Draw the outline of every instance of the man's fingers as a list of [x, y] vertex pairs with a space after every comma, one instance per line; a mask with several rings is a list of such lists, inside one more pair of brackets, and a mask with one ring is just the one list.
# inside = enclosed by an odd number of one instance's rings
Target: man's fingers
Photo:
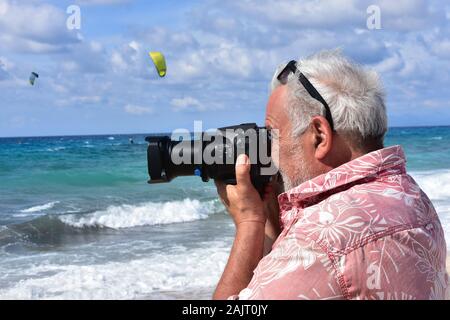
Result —
[[216, 186], [217, 189], [223, 189], [225, 185], [225, 183], [223, 181], [219, 180], [214, 180], [214, 182]]
[[242, 154], [238, 156], [236, 163], [235, 172], [236, 170], [236, 179], [237, 185], [246, 186], [250, 185], [251, 184], [250, 173], [250, 167], [251, 167], [249, 159], [247, 155], [243, 154]]
[[265, 200], [265, 201], [271, 198], [273, 195], [274, 194], [272, 185], [271, 184], [267, 184], [264, 189], [264, 195], [263, 200]]
[[227, 195], [227, 188], [226, 190], [227, 185], [222, 181], [216, 180], [214, 180], [219, 197], [222, 203], [227, 207], [228, 207], [229, 203]]
[[226, 196], [226, 185], [223, 181], [215, 180], [214, 180], [216, 187], [216, 188], [218, 192], [221, 197]]

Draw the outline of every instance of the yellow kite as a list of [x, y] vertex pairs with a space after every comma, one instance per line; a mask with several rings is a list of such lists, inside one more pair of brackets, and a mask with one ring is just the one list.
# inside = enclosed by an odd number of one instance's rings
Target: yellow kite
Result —
[[160, 77], [164, 77], [166, 74], [166, 62], [164, 57], [162, 53], [160, 52], [149, 52], [149, 54], [153, 62]]

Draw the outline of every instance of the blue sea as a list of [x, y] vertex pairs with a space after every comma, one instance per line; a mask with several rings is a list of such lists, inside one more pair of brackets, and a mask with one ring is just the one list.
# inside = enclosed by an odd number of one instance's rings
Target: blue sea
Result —
[[[210, 298], [227, 260], [234, 233], [233, 225], [217, 198], [213, 183], [202, 183], [198, 177], [178, 178], [167, 184], [148, 185], [145, 135], [104, 135], [100, 136], [72, 136], [16, 138], [0, 138], [0, 299], [206, 299]], [[391, 128], [385, 140], [387, 146], [401, 144], [406, 152], [409, 172], [433, 201], [445, 230], [448, 244], [450, 239], [450, 127]], [[136, 143], [130, 144], [130, 137]]]

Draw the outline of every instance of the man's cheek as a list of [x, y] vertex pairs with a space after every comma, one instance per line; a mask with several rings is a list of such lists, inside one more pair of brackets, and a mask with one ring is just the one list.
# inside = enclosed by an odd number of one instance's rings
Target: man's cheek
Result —
[[278, 153], [278, 167], [279, 169], [283, 169], [289, 161], [289, 157], [287, 152], [286, 151], [286, 147], [282, 145], [278, 145], [278, 150], [276, 150]]
[[278, 140], [272, 139], [271, 148], [271, 160], [276, 167], [279, 168], [279, 145]]

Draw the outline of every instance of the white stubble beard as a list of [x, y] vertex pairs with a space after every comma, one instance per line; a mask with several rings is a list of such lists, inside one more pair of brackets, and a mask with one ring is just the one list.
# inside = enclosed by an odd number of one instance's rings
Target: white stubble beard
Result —
[[295, 167], [294, 177], [292, 180], [280, 167], [279, 171], [282, 178], [282, 184], [284, 192], [289, 190], [298, 186], [304, 182], [310, 180], [312, 177], [312, 175], [308, 167], [307, 167], [304, 155], [303, 150], [300, 145], [296, 145], [291, 149], [293, 154], [295, 155], [298, 162]]

